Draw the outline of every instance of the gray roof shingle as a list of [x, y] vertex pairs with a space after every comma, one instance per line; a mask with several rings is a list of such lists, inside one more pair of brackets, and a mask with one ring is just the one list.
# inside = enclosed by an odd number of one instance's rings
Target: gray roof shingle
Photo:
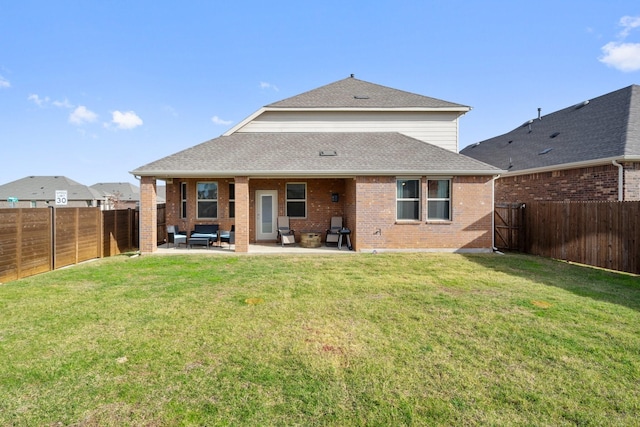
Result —
[[55, 200], [55, 190], [66, 190], [68, 200], [94, 200], [101, 199], [101, 194], [96, 190], [63, 176], [29, 176], [0, 186], [0, 200], [5, 200], [9, 197], [16, 197], [20, 200]]
[[558, 166], [569, 163], [575, 163], [628, 156], [640, 156], [640, 86], [633, 85], [566, 108], [526, 123], [507, 133], [464, 148], [461, 153], [497, 167], [513, 172], [541, 168]]
[[381, 108], [401, 108], [470, 109], [467, 106], [374, 84], [350, 77], [268, 105], [267, 108], [354, 108], [358, 109]]
[[[377, 133], [239, 133], [216, 138], [143, 166], [131, 172], [136, 175], [164, 177], [223, 176], [293, 176], [319, 176], [363, 174], [427, 174], [431, 173], [470, 174], [490, 174], [500, 173], [498, 169], [476, 160], [395, 132]], [[320, 156], [321, 151], [336, 152], [336, 156]]]

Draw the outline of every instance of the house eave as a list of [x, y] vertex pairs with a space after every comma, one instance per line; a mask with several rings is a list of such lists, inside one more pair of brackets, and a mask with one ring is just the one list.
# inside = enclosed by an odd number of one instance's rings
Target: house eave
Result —
[[525, 169], [514, 171], [505, 171], [502, 177], [515, 176], [519, 176], [540, 173], [550, 172], [569, 169], [577, 169], [586, 167], [590, 167], [606, 165], [611, 165], [612, 161], [623, 162], [636, 161], [640, 161], [640, 155], [627, 155], [623, 156], [617, 156], [605, 158], [601, 158], [592, 160], [559, 164], [542, 167]]
[[377, 171], [365, 170], [341, 171], [330, 170], [326, 171], [311, 171], [301, 170], [283, 171], [261, 170], [246, 171], [241, 170], [233, 171], [184, 171], [176, 170], [170, 171], [164, 170], [139, 172], [139, 171], [129, 172], [137, 177], [152, 177], [162, 180], [176, 178], [231, 178], [239, 176], [244, 176], [252, 178], [288, 178], [292, 177], [303, 178], [351, 178], [357, 176], [496, 176], [506, 172], [499, 170], [445, 170], [381, 170]]

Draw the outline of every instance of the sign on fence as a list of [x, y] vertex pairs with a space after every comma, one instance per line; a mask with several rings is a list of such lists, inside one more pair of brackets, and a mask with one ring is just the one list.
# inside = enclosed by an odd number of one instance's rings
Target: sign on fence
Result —
[[67, 204], [67, 191], [65, 190], [56, 190], [55, 192], [55, 196], [56, 202], [54, 203], [58, 206], [66, 206]]

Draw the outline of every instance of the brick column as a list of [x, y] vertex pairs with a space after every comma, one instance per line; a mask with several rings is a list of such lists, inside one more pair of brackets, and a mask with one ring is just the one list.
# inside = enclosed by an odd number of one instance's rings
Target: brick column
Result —
[[249, 204], [250, 197], [249, 190], [249, 177], [235, 177], [234, 181], [235, 183], [235, 252], [248, 252], [249, 248], [250, 213]]
[[156, 181], [155, 177], [142, 177], [140, 187], [140, 203], [139, 234], [139, 249], [141, 253], [151, 253], [157, 251], [157, 200]]

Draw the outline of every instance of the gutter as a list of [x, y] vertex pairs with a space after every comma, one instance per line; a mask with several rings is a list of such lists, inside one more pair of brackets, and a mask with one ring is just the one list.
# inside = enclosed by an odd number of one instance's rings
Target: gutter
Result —
[[612, 164], [617, 167], [618, 167], [618, 201], [623, 201], [624, 199], [624, 192], [623, 194], [624, 188], [624, 169], [623, 165], [619, 163], [615, 160], [612, 160]]
[[640, 155], [624, 156], [619, 156], [578, 162], [558, 164], [550, 166], [535, 168], [523, 169], [515, 171], [508, 171], [504, 176], [515, 176], [526, 175], [536, 173], [550, 172], [559, 170], [574, 169], [585, 167], [601, 166], [609, 164], [613, 161], [621, 161], [640, 162]]
[[174, 178], [178, 177], [183, 178], [194, 178], [217, 177], [223, 178], [239, 176], [245, 176], [253, 178], [305, 177], [310, 178], [348, 178], [356, 176], [487, 176], [506, 172], [501, 170], [470, 170], [466, 171], [444, 170], [421, 170], [373, 171], [352, 170], [350, 171], [310, 171], [306, 170], [292, 171], [256, 170], [251, 171], [243, 170], [235, 170], [219, 171], [221, 170], [201, 171], [169, 170], [150, 170], [148, 171], [130, 171], [130, 173], [137, 177], [146, 176], [156, 177], [157, 179]]

